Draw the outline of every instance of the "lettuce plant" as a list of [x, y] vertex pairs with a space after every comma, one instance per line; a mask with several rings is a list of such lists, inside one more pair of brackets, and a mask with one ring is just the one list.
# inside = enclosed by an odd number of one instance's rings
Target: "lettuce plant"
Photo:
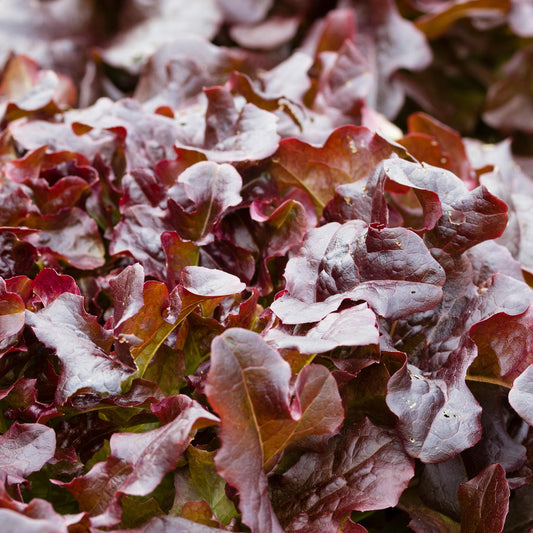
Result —
[[28, 3], [0, 0], [0, 428], [0, 520], [2, 531], [63, 533], [144, 532], [360, 533], [380, 531], [522, 533], [533, 528], [533, 164], [530, 156], [533, 108], [529, 85], [533, 26], [529, 1], [339, 0], [335, 2], [230, 0], [108, 2], [57, 0]]

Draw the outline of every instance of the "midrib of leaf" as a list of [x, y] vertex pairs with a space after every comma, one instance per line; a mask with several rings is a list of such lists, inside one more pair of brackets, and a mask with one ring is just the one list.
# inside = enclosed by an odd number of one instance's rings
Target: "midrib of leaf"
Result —
[[264, 448], [260, 428], [255, 411], [254, 407], [244, 374], [244, 371], [237, 357], [233, 356], [236, 361], [241, 373], [241, 378], [246, 395], [248, 405], [250, 409], [252, 416], [254, 424], [254, 428], [256, 432], [261, 454], [261, 461], [264, 465]]

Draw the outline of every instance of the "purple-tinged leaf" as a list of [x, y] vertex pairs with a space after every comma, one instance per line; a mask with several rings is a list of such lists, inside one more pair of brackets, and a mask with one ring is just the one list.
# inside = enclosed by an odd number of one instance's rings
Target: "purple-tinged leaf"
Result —
[[100, 525], [110, 525], [119, 521], [120, 511], [117, 497], [121, 493], [133, 495], [147, 495], [157, 487], [166, 473], [173, 470], [198, 429], [217, 424], [219, 420], [196, 402], [185, 396], [178, 396], [165, 400], [167, 410], [174, 410], [174, 418], [158, 428], [141, 433], [115, 433], [110, 440], [111, 454], [106, 462], [96, 463], [88, 473], [67, 483], [57, 482], [71, 492], [80, 504], [80, 508], [96, 518]]
[[421, 371], [413, 365], [407, 363], [392, 376], [388, 384], [387, 404], [391, 411], [398, 416], [398, 430], [407, 453], [425, 463], [438, 463], [454, 457], [464, 450], [471, 447], [478, 442], [481, 436], [481, 426], [480, 422], [481, 408], [465, 383], [466, 370], [476, 356], [476, 348], [472, 341], [466, 339], [460, 348], [451, 354], [442, 368], [431, 373]]
[[409, 489], [402, 494], [399, 507], [410, 514], [411, 520], [408, 525], [411, 529], [417, 533], [434, 533], [438, 531], [440, 533], [460, 533], [460, 524], [448, 516], [437, 511], [425, 505], [414, 489]]
[[179, 115], [181, 108], [191, 104], [202, 92], [204, 87], [223, 85], [232, 71], [241, 69], [247, 56], [242, 50], [235, 48], [227, 48], [220, 46], [216, 46], [207, 40], [187, 33], [183, 35], [174, 34], [173, 39], [160, 46], [149, 58], [141, 73], [134, 95], [137, 101], [143, 102], [143, 107], [153, 109], [163, 105], [168, 106]]
[[26, 226], [39, 230], [38, 248], [43, 249], [49, 249], [58, 259], [63, 260], [78, 269], [89, 270], [100, 267], [104, 264], [104, 246], [95, 221], [88, 216], [86, 212], [77, 207], [64, 209], [55, 215], [30, 215], [25, 221]]
[[80, 290], [74, 279], [70, 276], [63, 274], [59, 274], [54, 270], [49, 268], [45, 268], [38, 273], [33, 282], [33, 292], [41, 301], [45, 307], [51, 303], [59, 296], [64, 293], [71, 293], [76, 295], [80, 295]]
[[172, 289], [180, 282], [182, 270], [188, 266], [197, 266], [199, 261], [200, 249], [192, 242], [182, 239], [176, 231], [166, 231], [161, 234], [161, 243], [165, 254], [166, 270], [166, 277], [169, 288]]
[[131, 472], [121, 484], [118, 490], [131, 495], [146, 495], [153, 491], [161, 481], [165, 474], [173, 470], [198, 429], [218, 424], [219, 419], [193, 400], [183, 395], [164, 400], [163, 402], [176, 404], [174, 408], [178, 413], [175, 418], [159, 428], [141, 433], [115, 433], [110, 439], [111, 457], [119, 459], [132, 468]]
[[[221, 476], [239, 491], [243, 521], [249, 525], [253, 531], [282, 532], [267, 495], [267, 479], [263, 470], [290, 442], [308, 435], [330, 433], [337, 429], [343, 418], [341, 403], [334, 379], [323, 367], [313, 365], [305, 368], [298, 376], [293, 393], [290, 388], [291, 371], [287, 362], [257, 334], [243, 329], [233, 328], [216, 337], [212, 344], [211, 364], [206, 387], [206, 394], [211, 405], [221, 418], [221, 436], [222, 446], [215, 459], [215, 463]], [[240, 473], [244, 467], [250, 475], [243, 478]], [[291, 403], [291, 393], [295, 394], [295, 400]]]
[[166, 231], [170, 231], [173, 229], [162, 209], [145, 205], [136, 205], [126, 209], [121, 220], [114, 229], [109, 249], [110, 254], [123, 254], [130, 255], [144, 267], [146, 275], [162, 280], [166, 279], [165, 270], [165, 256], [161, 244], [161, 234]]
[[[165, 158], [170, 158], [174, 155], [173, 144], [180, 131], [176, 122], [167, 117], [146, 111], [141, 107], [139, 103], [131, 99], [124, 99], [114, 102], [106, 98], [101, 98], [91, 107], [78, 110], [71, 110], [64, 115], [70, 126], [77, 131], [84, 132], [83, 137], [91, 135], [97, 139], [107, 138], [111, 132], [118, 142], [123, 143], [124, 155], [127, 171], [143, 168], [153, 168], [156, 162]], [[87, 154], [82, 149], [81, 153]]]
[[461, 457], [469, 472], [479, 472], [491, 464], [497, 463], [508, 473], [518, 471], [526, 462], [527, 447], [520, 443], [518, 438], [513, 438], [508, 431], [512, 429], [508, 421], [515, 415], [508, 406], [507, 395], [502, 388], [491, 384], [470, 382], [470, 388], [475, 395], [482, 408], [481, 418], [482, 430], [482, 437], [476, 445], [462, 453]]
[[214, 37], [222, 21], [221, 9], [215, 0], [200, 0], [192, 4], [184, 0], [163, 0], [154, 4], [147, 4], [141, 0], [136, 0], [127, 6], [123, 6], [119, 13], [120, 31], [116, 33], [112, 41], [103, 51], [104, 60], [114, 66], [124, 68], [128, 71], [136, 73], [150, 55], [159, 47], [181, 35], [188, 35], [202, 37], [208, 40]]
[[433, 192], [437, 194], [442, 205], [442, 215], [434, 227], [425, 237], [429, 247], [440, 248], [449, 253], [460, 253], [480, 242], [499, 237], [505, 229], [508, 220], [506, 204], [482, 186], [470, 191], [463, 182], [450, 172], [440, 168], [417, 164], [397, 159], [384, 162], [384, 171], [387, 178], [401, 185], [409, 186]]
[[198, 162], [186, 170], [178, 177], [178, 185], [182, 187], [187, 196], [187, 204], [193, 203], [193, 208], [189, 208], [188, 205], [182, 206], [170, 197], [168, 204], [171, 222], [182, 238], [192, 241], [199, 245], [208, 243], [214, 240], [213, 227], [228, 208], [238, 205], [241, 201], [240, 191], [242, 186], [242, 178], [233, 166], [226, 164], [219, 165], [213, 162]]
[[54, 349], [61, 363], [61, 372], [56, 395], [56, 402], [62, 404], [71, 396], [79, 392], [97, 392], [104, 395], [120, 393], [122, 382], [134, 371], [132, 367], [124, 364], [110, 353], [113, 337], [112, 332], [104, 329], [99, 325], [96, 318], [85, 311], [83, 297], [67, 292], [60, 295], [46, 307], [36, 312], [26, 311], [26, 322], [33, 330], [38, 339], [48, 347]]
[[32, 244], [23, 240], [23, 235], [17, 235], [17, 230], [9, 231], [15, 228], [0, 228], [0, 276], [6, 279], [16, 276], [24, 275], [30, 270], [37, 256], [37, 250]]
[[431, 508], [452, 518], [457, 521], [460, 521], [461, 510], [457, 492], [461, 484], [469, 480], [466, 473], [465, 468], [460, 456], [457, 456], [441, 463], [424, 465], [417, 489], [418, 494], [425, 504]]
[[285, 273], [287, 292], [272, 303], [271, 309], [286, 324], [317, 322], [339, 307], [343, 300], [366, 300], [375, 313], [393, 320], [417, 312], [430, 309], [438, 303], [442, 296], [441, 288], [445, 278], [443, 269], [432, 257], [421, 239], [414, 233], [404, 228], [382, 228], [377, 225], [368, 226], [361, 221], [349, 221], [342, 225], [331, 223], [309, 232], [298, 254], [289, 260]]
[[297, 139], [286, 139], [281, 141], [278, 150], [271, 160], [270, 170], [280, 190], [295, 186], [305, 190], [310, 196], [319, 215], [333, 195], [337, 186], [359, 180], [367, 176], [381, 160], [385, 159], [401, 149], [393, 145], [377, 134], [364, 127], [344, 126], [333, 131], [322, 147], [315, 147]]
[[196, 150], [206, 155], [211, 162], [224, 163], [266, 159], [278, 149], [279, 137], [277, 130], [277, 118], [274, 114], [259, 108], [252, 104], [245, 104], [239, 111], [235, 106], [234, 100], [229, 90], [223, 87], [212, 87], [204, 90], [208, 100], [208, 104], [205, 116], [205, 131], [203, 136], [198, 136], [198, 128], [202, 126], [197, 117], [193, 115], [181, 117], [184, 122], [177, 135], [176, 146], [182, 148]]
[[357, 24], [357, 32], [355, 36], [355, 44], [364, 54], [371, 66], [374, 80], [374, 91], [367, 99], [367, 104], [389, 118], [395, 117], [404, 102], [404, 88], [395, 75], [401, 69], [420, 70], [426, 67], [431, 63], [432, 53], [423, 34], [416, 28], [414, 24], [401, 16], [395, 2], [391, 0], [372, 0], [355, 5], [355, 13]]
[[467, 155], [465, 145], [459, 133], [438, 121], [432, 117], [424, 113], [413, 113], [408, 120], [408, 128], [410, 134], [423, 134], [426, 138], [430, 138], [430, 145], [436, 144], [440, 154], [438, 161], [432, 162], [419, 157], [417, 150], [418, 147], [416, 143], [410, 143], [414, 150], [409, 150], [420, 162], [424, 162], [447, 169], [463, 180], [469, 189], [474, 188], [477, 180], [471, 163]]
[[272, 280], [268, 268], [269, 261], [276, 257], [284, 257], [290, 250], [299, 246], [303, 240], [308, 227], [308, 221], [304, 206], [298, 200], [288, 199], [271, 211], [270, 207], [254, 201], [250, 207], [251, 219], [259, 223], [255, 232], [255, 239], [261, 251], [261, 263], [258, 284], [263, 294], [272, 291]]
[[41, 424], [20, 424], [15, 422], [6, 433], [0, 436], [0, 463], [1, 479], [9, 484], [24, 482], [28, 475], [39, 470], [50, 460], [54, 457], [56, 446], [56, 438], [55, 433], [52, 429]]
[[459, 500], [461, 504], [461, 533], [501, 533], [504, 527], [505, 521], [509, 508], [510, 489], [503, 468], [498, 464], [492, 464], [471, 480], [461, 485], [458, 492]]
[[137, 263], [127, 267], [119, 273], [120, 274], [110, 281], [110, 286], [113, 291], [114, 302], [113, 323], [115, 330], [120, 330], [120, 326], [129, 319], [136, 315], [144, 305], [143, 297], [144, 271], [141, 265]]
[[18, 294], [8, 291], [4, 280], [0, 277], [0, 341], [18, 334], [24, 326], [25, 322], [25, 305], [23, 300]]
[[78, 502], [80, 509], [91, 517], [91, 525], [95, 527], [117, 525], [120, 521], [122, 511], [116, 493], [122, 483], [132, 471], [132, 466], [118, 459], [111, 457], [107, 461], [97, 463], [83, 476], [75, 478], [68, 483], [54, 480], [55, 484], [63, 487], [71, 493]]
[[533, 111], [531, 97], [529, 91], [529, 81], [531, 74], [531, 60], [533, 56], [533, 45], [518, 49], [503, 67], [503, 73], [502, 78], [490, 87], [487, 94], [483, 116], [483, 120], [492, 127], [505, 131], [520, 130], [530, 133], [532, 129], [531, 120]]
[[509, 394], [509, 403], [513, 408], [529, 425], [533, 425], [533, 364], [531, 364], [513, 381], [513, 386]]
[[181, 279], [181, 286], [191, 294], [207, 298], [213, 298], [225, 296], [242, 292], [245, 288], [245, 284], [240, 281], [237, 277], [229, 273], [219, 270], [196, 266], [187, 266], [182, 270]]
[[329, 314], [303, 335], [294, 334], [283, 329], [275, 328], [268, 330], [264, 338], [269, 344], [274, 346], [278, 349], [297, 349], [300, 353], [307, 354], [322, 353], [341, 346], [358, 346], [377, 345], [379, 341], [379, 334], [375, 314], [369, 309], [367, 304], [361, 304], [350, 308]]
[[354, 510], [363, 511], [381, 509], [397, 504], [401, 494], [414, 474], [414, 463], [406, 454], [394, 430], [374, 425], [367, 418], [344, 429], [341, 434], [330, 439], [325, 451], [321, 453], [313, 452], [304, 453], [296, 463], [277, 480], [272, 482], [272, 501], [286, 533], [296, 532], [309, 533], [319, 531], [336, 531], [343, 516]]
[[476, 342], [479, 354], [468, 373], [474, 376], [485, 377], [509, 384], [525, 371], [528, 366], [533, 363], [533, 306], [529, 306], [525, 312], [518, 315], [499, 313], [473, 325], [470, 331], [470, 337]]

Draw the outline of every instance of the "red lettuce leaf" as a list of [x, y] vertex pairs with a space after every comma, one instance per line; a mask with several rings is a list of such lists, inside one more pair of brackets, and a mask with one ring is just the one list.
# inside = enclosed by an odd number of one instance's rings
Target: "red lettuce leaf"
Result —
[[533, 364], [531, 364], [513, 381], [513, 387], [509, 393], [509, 403], [513, 408], [529, 425], [533, 425], [533, 409], [532, 405], [533, 387]]
[[167, 218], [165, 211], [159, 208], [145, 205], [133, 205], [124, 211], [122, 220], [115, 226], [109, 249], [110, 254], [123, 254], [130, 255], [144, 267], [146, 274], [161, 280], [166, 279], [165, 255], [161, 245], [161, 234], [166, 231], [172, 231], [172, 227]]
[[228, 208], [238, 205], [241, 201], [240, 191], [242, 184], [242, 179], [233, 166], [226, 164], [218, 165], [213, 162], [198, 162], [181, 173], [176, 186], [182, 187], [187, 197], [187, 203], [193, 202], [193, 207], [182, 206], [170, 197], [168, 204], [170, 220], [182, 238], [192, 241], [199, 245], [206, 244], [214, 239], [213, 227]]
[[208, 101], [207, 109], [205, 113], [205, 128], [203, 136], [198, 136], [198, 118], [193, 115], [181, 117], [183, 121], [183, 127], [177, 132], [177, 139], [175, 143], [178, 147], [196, 150], [204, 154], [212, 161], [220, 163], [227, 162], [234, 162], [264, 159], [272, 155], [278, 147], [279, 136], [276, 130], [277, 118], [274, 114], [259, 108], [252, 104], [245, 104], [241, 109], [237, 110], [234, 99], [229, 90], [224, 87], [212, 87], [204, 90]]
[[304, 453], [296, 463], [278, 479], [272, 481], [272, 496], [274, 507], [286, 532], [336, 531], [342, 518], [353, 510], [362, 511], [380, 509], [396, 505], [401, 494], [414, 474], [413, 461], [405, 453], [393, 429], [375, 426], [366, 418], [356, 424], [344, 428], [341, 435], [331, 438], [325, 451], [321, 453], [313, 452]]
[[486, 468], [474, 478], [460, 486], [458, 493], [459, 500], [461, 504], [461, 532], [492, 533], [499, 533], [503, 530], [505, 521], [509, 508], [510, 489], [503, 468], [498, 464], [493, 464]]
[[38, 247], [40, 251], [50, 251], [57, 260], [65, 261], [73, 267], [84, 270], [90, 270], [102, 266], [105, 262], [105, 249], [95, 221], [84, 211], [77, 207], [63, 209], [59, 213], [52, 215], [29, 215], [25, 221], [26, 226], [39, 230], [38, 237]]
[[286, 324], [313, 322], [320, 320], [340, 306], [343, 300], [366, 300], [375, 313], [393, 320], [407, 315], [434, 307], [442, 297], [441, 287], [444, 282], [444, 271], [432, 257], [421, 239], [414, 233], [404, 228], [383, 228], [377, 225], [366, 226], [362, 221], [351, 221], [341, 225], [331, 223], [309, 232], [298, 254], [289, 260], [285, 273], [287, 293], [282, 295], [272, 303], [271, 309]]
[[280, 349], [295, 349], [304, 354], [322, 353], [341, 346], [356, 346], [377, 345], [379, 341], [379, 332], [376, 321], [376, 316], [365, 303], [350, 308], [331, 313], [302, 335], [289, 331], [285, 328], [273, 328], [267, 331], [264, 337], [268, 343]]
[[[254, 531], [282, 531], [267, 495], [268, 486], [264, 470], [289, 443], [308, 435], [331, 433], [338, 428], [343, 418], [341, 402], [334, 379], [323, 367], [312, 365], [304, 368], [298, 377], [292, 390], [290, 386], [291, 371], [287, 362], [257, 334], [243, 329], [233, 328], [216, 337], [212, 344], [211, 365], [205, 391], [210, 403], [221, 419], [221, 437], [222, 445], [215, 459], [215, 463], [221, 476], [239, 491], [243, 520]], [[243, 467], [251, 475], [243, 478], [240, 474]], [[291, 402], [293, 393], [296, 398]]]
[[61, 362], [61, 372], [56, 395], [56, 402], [61, 405], [71, 396], [77, 393], [94, 392], [105, 394], [118, 394], [121, 390], [121, 383], [135, 370], [110, 353], [113, 340], [112, 332], [101, 327], [96, 318], [85, 311], [83, 297], [67, 292], [60, 295], [48, 306], [36, 312], [26, 311], [26, 323], [31, 327], [39, 340], [54, 350]]
[[0, 277], [0, 341], [3, 341], [19, 333], [24, 326], [25, 320], [24, 316], [25, 310], [24, 302], [18, 294], [8, 291], [4, 280]]
[[82, 509], [94, 517], [93, 521], [94, 525], [112, 525], [120, 520], [119, 494], [147, 495], [157, 487], [166, 473], [173, 470], [198, 429], [216, 424], [218, 419], [193, 400], [183, 395], [164, 400], [159, 410], [171, 419], [158, 428], [140, 433], [115, 433], [110, 440], [111, 454], [106, 462], [97, 462], [88, 473], [67, 483], [55, 481], [73, 494]]
[[451, 173], [443, 169], [426, 165], [421, 165], [399, 160], [384, 161], [384, 170], [386, 177], [398, 184], [418, 188], [436, 193], [441, 203], [442, 215], [433, 228], [425, 236], [428, 246], [439, 248], [449, 253], [460, 253], [480, 242], [499, 237], [504, 231], [508, 221], [507, 212], [507, 205], [501, 200], [493, 195], [483, 186], [469, 191], [464, 183]]
[[392, 376], [388, 384], [387, 404], [391, 411], [398, 416], [398, 431], [407, 452], [412, 456], [426, 463], [437, 463], [453, 457], [477, 443], [481, 436], [481, 426], [480, 422], [481, 408], [465, 383], [466, 370], [476, 356], [475, 344], [467, 338], [459, 349], [451, 354], [443, 367], [431, 373], [422, 372], [414, 366], [407, 363]]
[[278, 150], [272, 159], [270, 170], [280, 190], [295, 186], [304, 190], [309, 194], [319, 215], [332, 196], [337, 186], [359, 180], [367, 176], [381, 160], [385, 159], [400, 149], [377, 134], [364, 127], [344, 126], [333, 131], [322, 147], [315, 147], [297, 139], [281, 140]]
[[26, 477], [32, 473], [38, 471], [49, 461], [54, 457], [56, 448], [56, 439], [55, 432], [50, 428], [42, 424], [20, 424], [15, 422], [6, 433], [0, 436], [0, 468], [2, 481], [11, 484], [24, 482]]
[[118, 13], [119, 21], [119, 30], [103, 50], [103, 56], [105, 61], [116, 67], [121, 67], [131, 72], [138, 72], [146, 60], [157, 48], [180, 35], [187, 34], [211, 39], [216, 33], [223, 20], [220, 8], [215, 0], [201, 0], [192, 5], [183, 0], [164, 0], [154, 5], [145, 3], [139, 0], [134, 0], [130, 5], [121, 7]]

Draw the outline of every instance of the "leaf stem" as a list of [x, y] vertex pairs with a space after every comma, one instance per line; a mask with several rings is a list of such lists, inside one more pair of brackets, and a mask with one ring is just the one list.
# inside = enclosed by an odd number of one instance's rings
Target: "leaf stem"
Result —
[[501, 386], [511, 390], [512, 385], [502, 380], [502, 379], [476, 375], [466, 375], [466, 380], [476, 382], [487, 383]]

